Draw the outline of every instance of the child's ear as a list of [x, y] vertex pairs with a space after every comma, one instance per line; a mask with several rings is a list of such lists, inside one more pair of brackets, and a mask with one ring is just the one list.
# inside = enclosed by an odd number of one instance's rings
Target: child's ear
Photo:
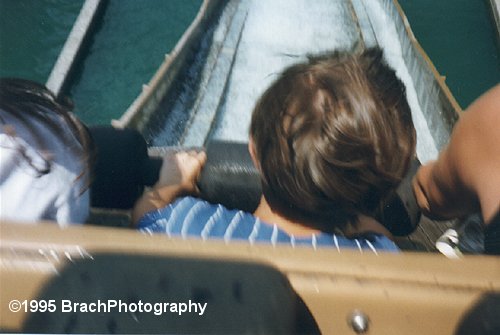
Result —
[[260, 166], [256, 158], [256, 156], [255, 147], [252, 139], [251, 136], [248, 143], [248, 149], [252, 160], [255, 167], [259, 170], [260, 170]]

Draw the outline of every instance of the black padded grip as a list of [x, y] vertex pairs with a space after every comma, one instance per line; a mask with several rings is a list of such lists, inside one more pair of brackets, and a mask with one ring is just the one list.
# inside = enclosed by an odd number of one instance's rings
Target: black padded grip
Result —
[[246, 143], [229, 142], [221, 141], [212, 141], [206, 146], [207, 161], [202, 171], [198, 185], [200, 189], [202, 198], [213, 203], [219, 203], [231, 209], [240, 209], [250, 213], [253, 213], [257, 207], [262, 193], [259, 174], [253, 163]]
[[150, 186], [154, 184], [158, 178], [162, 162], [161, 158], [149, 157], [145, 140], [137, 130], [129, 129], [116, 129], [110, 126], [96, 126], [89, 129], [95, 148], [96, 159], [93, 169], [93, 181], [91, 187], [91, 206], [102, 208], [130, 209], [141, 195], [145, 185]]
[[412, 233], [417, 227], [421, 217], [421, 213], [412, 189], [412, 179], [420, 166], [420, 162], [415, 158], [414, 158], [406, 175], [397, 188], [396, 193], [389, 197], [374, 215], [375, 219], [380, 222], [395, 236], [406, 236]]
[[[198, 185], [201, 191], [201, 197], [209, 202], [222, 204], [231, 209], [239, 209], [253, 213], [258, 205], [262, 192], [259, 174], [252, 161], [246, 143], [242, 143], [219, 141], [212, 141], [207, 144], [207, 161], [201, 175]], [[413, 194], [411, 186], [411, 180], [419, 166], [419, 162], [415, 159], [412, 163], [408, 173], [397, 189], [396, 193], [385, 202], [374, 215], [376, 219], [384, 225], [394, 236], [405, 236], [414, 231], [418, 224], [421, 214]]]

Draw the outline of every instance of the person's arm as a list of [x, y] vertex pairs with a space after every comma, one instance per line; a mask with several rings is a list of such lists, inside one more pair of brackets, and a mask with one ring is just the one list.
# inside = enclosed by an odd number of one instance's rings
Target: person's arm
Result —
[[178, 197], [191, 194], [197, 194], [198, 190], [196, 185], [196, 181], [206, 160], [206, 156], [205, 152], [199, 152], [192, 151], [188, 152], [181, 152], [169, 154], [164, 157], [159, 179], [152, 189], [144, 193], [140, 199], [136, 203], [132, 212], [132, 221], [135, 226], [143, 215], [150, 211], [162, 208], [172, 202]]
[[414, 191], [419, 205], [424, 213], [432, 218], [441, 219], [460, 217], [475, 212], [481, 211], [486, 222], [491, 219], [499, 209], [500, 205], [500, 85], [497, 85], [479, 98], [462, 114], [453, 131], [448, 145], [441, 153], [437, 161], [431, 162], [421, 167], [417, 173], [413, 183]]

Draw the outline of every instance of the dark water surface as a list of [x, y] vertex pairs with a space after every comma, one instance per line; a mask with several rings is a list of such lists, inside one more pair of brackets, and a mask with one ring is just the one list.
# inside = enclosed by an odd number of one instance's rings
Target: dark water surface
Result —
[[[95, 33], [86, 47], [84, 60], [78, 64], [69, 86], [69, 94], [74, 100], [76, 114], [88, 124], [108, 124], [114, 118], [119, 118], [141, 91], [143, 84], [148, 82], [165, 57], [172, 49], [193, 20], [199, 10], [202, 0], [107, 0], [101, 20], [95, 28]], [[0, 0], [0, 77], [8, 76], [21, 77], [45, 83], [69, 34], [83, 4], [84, 0]]]
[[0, 0], [0, 77], [20, 77], [45, 83], [52, 69], [84, 2], [83, 0]]
[[500, 82], [500, 56], [497, 32], [491, 17], [489, 6], [485, 0], [398, 0], [408, 19], [416, 37], [440, 73], [446, 77], [446, 83], [462, 108], [466, 108], [474, 99], [491, 87]]
[[130, 0], [111, 0], [107, 5], [101, 22], [90, 44], [87, 56], [77, 71], [69, 93], [73, 98], [77, 107], [76, 112], [82, 119], [90, 124], [102, 124], [109, 123], [111, 119], [120, 117], [139, 94], [142, 89], [142, 85], [148, 82], [164, 59], [166, 54], [170, 52], [193, 20], [197, 13], [201, 4], [202, 0], [148, 0], [144, 1]]

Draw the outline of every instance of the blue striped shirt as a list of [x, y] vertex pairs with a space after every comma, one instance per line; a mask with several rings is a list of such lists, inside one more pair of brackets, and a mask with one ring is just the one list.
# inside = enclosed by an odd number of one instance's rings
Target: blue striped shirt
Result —
[[288, 234], [275, 225], [262, 222], [256, 217], [249, 213], [239, 210], [230, 210], [221, 205], [215, 205], [198, 198], [190, 197], [182, 197], [162, 209], [152, 211], [144, 215], [139, 222], [138, 227], [142, 231], [150, 233], [162, 233], [169, 236], [196, 237], [203, 239], [221, 239], [227, 242], [234, 240], [246, 240], [251, 243], [260, 242], [275, 244], [307, 245], [314, 248], [322, 246], [334, 247], [339, 251], [344, 248], [354, 248], [361, 251], [368, 250], [376, 253], [381, 250], [386, 251], [398, 251], [397, 246], [388, 238], [379, 234], [370, 234], [362, 238], [350, 239], [335, 234], [331, 235], [324, 233], [315, 234], [309, 237], [297, 237]]

